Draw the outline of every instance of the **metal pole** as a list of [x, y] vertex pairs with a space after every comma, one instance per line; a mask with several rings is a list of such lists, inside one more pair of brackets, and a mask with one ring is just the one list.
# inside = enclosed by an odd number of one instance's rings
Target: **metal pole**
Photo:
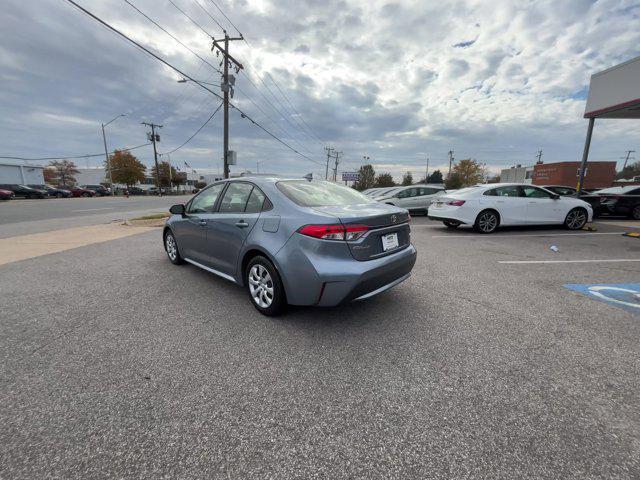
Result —
[[158, 196], [162, 196], [160, 181], [159, 167], [158, 163], [156, 146], [155, 125], [151, 123], [152, 133], [152, 138], [154, 155], [154, 159], [156, 171], [156, 184], [158, 191]]
[[583, 153], [581, 165], [579, 175], [579, 179], [577, 187], [577, 194], [580, 195], [583, 187], [584, 177], [585, 175], [589, 152], [592, 135], [595, 119], [593, 116], [589, 120], [588, 128]]
[[426, 173], [425, 180], [425, 184], [428, 184], [429, 170], [429, 162], [430, 160], [428, 156], [427, 159]]
[[167, 155], [169, 167], [169, 191], [172, 192], [172, 173], [170, 156], [168, 153]]
[[102, 130], [103, 140], [105, 152], [105, 156], [108, 173], [108, 177], [110, 185], [111, 191], [111, 195], [115, 197], [115, 191], [113, 183], [112, 173], [110, 161], [110, 158], [108, 154], [108, 150], [106, 140], [105, 129], [105, 125], [101, 123]]
[[224, 63], [224, 72], [223, 77], [225, 88], [223, 93], [224, 97], [223, 104], [224, 102], [224, 137], [223, 141], [224, 157], [224, 177], [225, 179], [229, 178], [228, 152], [229, 146], [229, 95], [228, 72], [228, 66], [229, 62], [228, 57], [229, 36], [225, 32], [223, 61]]

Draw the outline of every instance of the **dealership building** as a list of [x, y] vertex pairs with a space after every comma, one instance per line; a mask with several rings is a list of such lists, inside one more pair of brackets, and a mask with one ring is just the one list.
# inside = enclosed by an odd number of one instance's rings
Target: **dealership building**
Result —
[[[532, 183], [536, 185], [549, 185], [576, 186], [579, 180], [580, 168], [580, 162], [576, 161], [567, 161], [569, 162], [545, 163], [539, 163], [533, 166], [533, 170]], [[597, 189], [610, 187], [614, 182], [616, 171], [616, 161], [598, 161], [588, 163], [584, 178], [583, 188], [590, 189]]]
[[2, 162], [4, 163], [0, 163], [0, 184], [42, 185], [44, 182], [43, 166]]

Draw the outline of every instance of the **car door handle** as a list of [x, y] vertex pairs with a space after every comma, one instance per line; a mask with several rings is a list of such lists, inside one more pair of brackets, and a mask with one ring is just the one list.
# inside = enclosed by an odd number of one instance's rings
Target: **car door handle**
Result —
[[249, 226], [249, 225], [246, 221], [242, 220], [238, 221], [240, 222], [235, 223], [235, 226], [239, 228], [245, 228]]
[[202, 226], [206, 226], [207, 225], [207, 221], [205, 220], [200, 220], [199, 219], [198, 224]]

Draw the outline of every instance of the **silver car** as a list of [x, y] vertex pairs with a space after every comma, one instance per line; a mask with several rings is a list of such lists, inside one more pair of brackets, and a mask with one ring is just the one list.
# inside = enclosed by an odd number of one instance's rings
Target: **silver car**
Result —
[[385, 193], [385, 194], [376, 196], [375, 199], [380, 202], [404, 208], [408, 210], [412, 213], [422, 213], [426, 215], [433, 200], [437, 197], [442, 195], [445, 191], [444, 187], [433, 185], [412, 185], [399, 188]]
[[175, 264], [187, 262], [245, 287], [256, 309], [266, 315], [276, 315], [288, 304], [299, 305], [335, 306], [344, 302], [369, 298], [394, 286], [408, 278], [416, 260], [416, 251], [410, 241], [409, 215], [406, 210], [376, 202], [352, 189], [326, 181], [308, 181], [303, 179], [245, 178], [215, 183], [202, 190], [187, 203], [172, 206], [163, 234], [164, 246], [170, 261]]

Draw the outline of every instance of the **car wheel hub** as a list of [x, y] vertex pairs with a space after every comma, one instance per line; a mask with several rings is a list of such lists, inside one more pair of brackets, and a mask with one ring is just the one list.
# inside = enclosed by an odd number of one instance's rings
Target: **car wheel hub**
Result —
[[492, 214], [488, 213], [482, 215], [479, 220], [479, 226], [481, 230], [486, 232], [491, 231], [495, 229], [497, 225], [497, 218]]
[[581, 228], [586, 221], [584, 212], [578, 211], [574, 211], [569, 213], [569, 216], [567, 220], [568, 226], [573, 229]]
[[172, 260], [176, 260], [177, 254], [177, 249], [175, 240], [173, 236], [172, 235], [168, 235], [167, 234], [165, 244], [166, 242], [166, 247], [167, 253], [170, 259]]
[[273, 303], [274, 293], [274, 287], [272, 279], [269, 273], [265, 267], [259, 264], [255, 264], [250, 270], [248, 277], [249, 288], [252, 299], [260, 308], [268, 308]]

